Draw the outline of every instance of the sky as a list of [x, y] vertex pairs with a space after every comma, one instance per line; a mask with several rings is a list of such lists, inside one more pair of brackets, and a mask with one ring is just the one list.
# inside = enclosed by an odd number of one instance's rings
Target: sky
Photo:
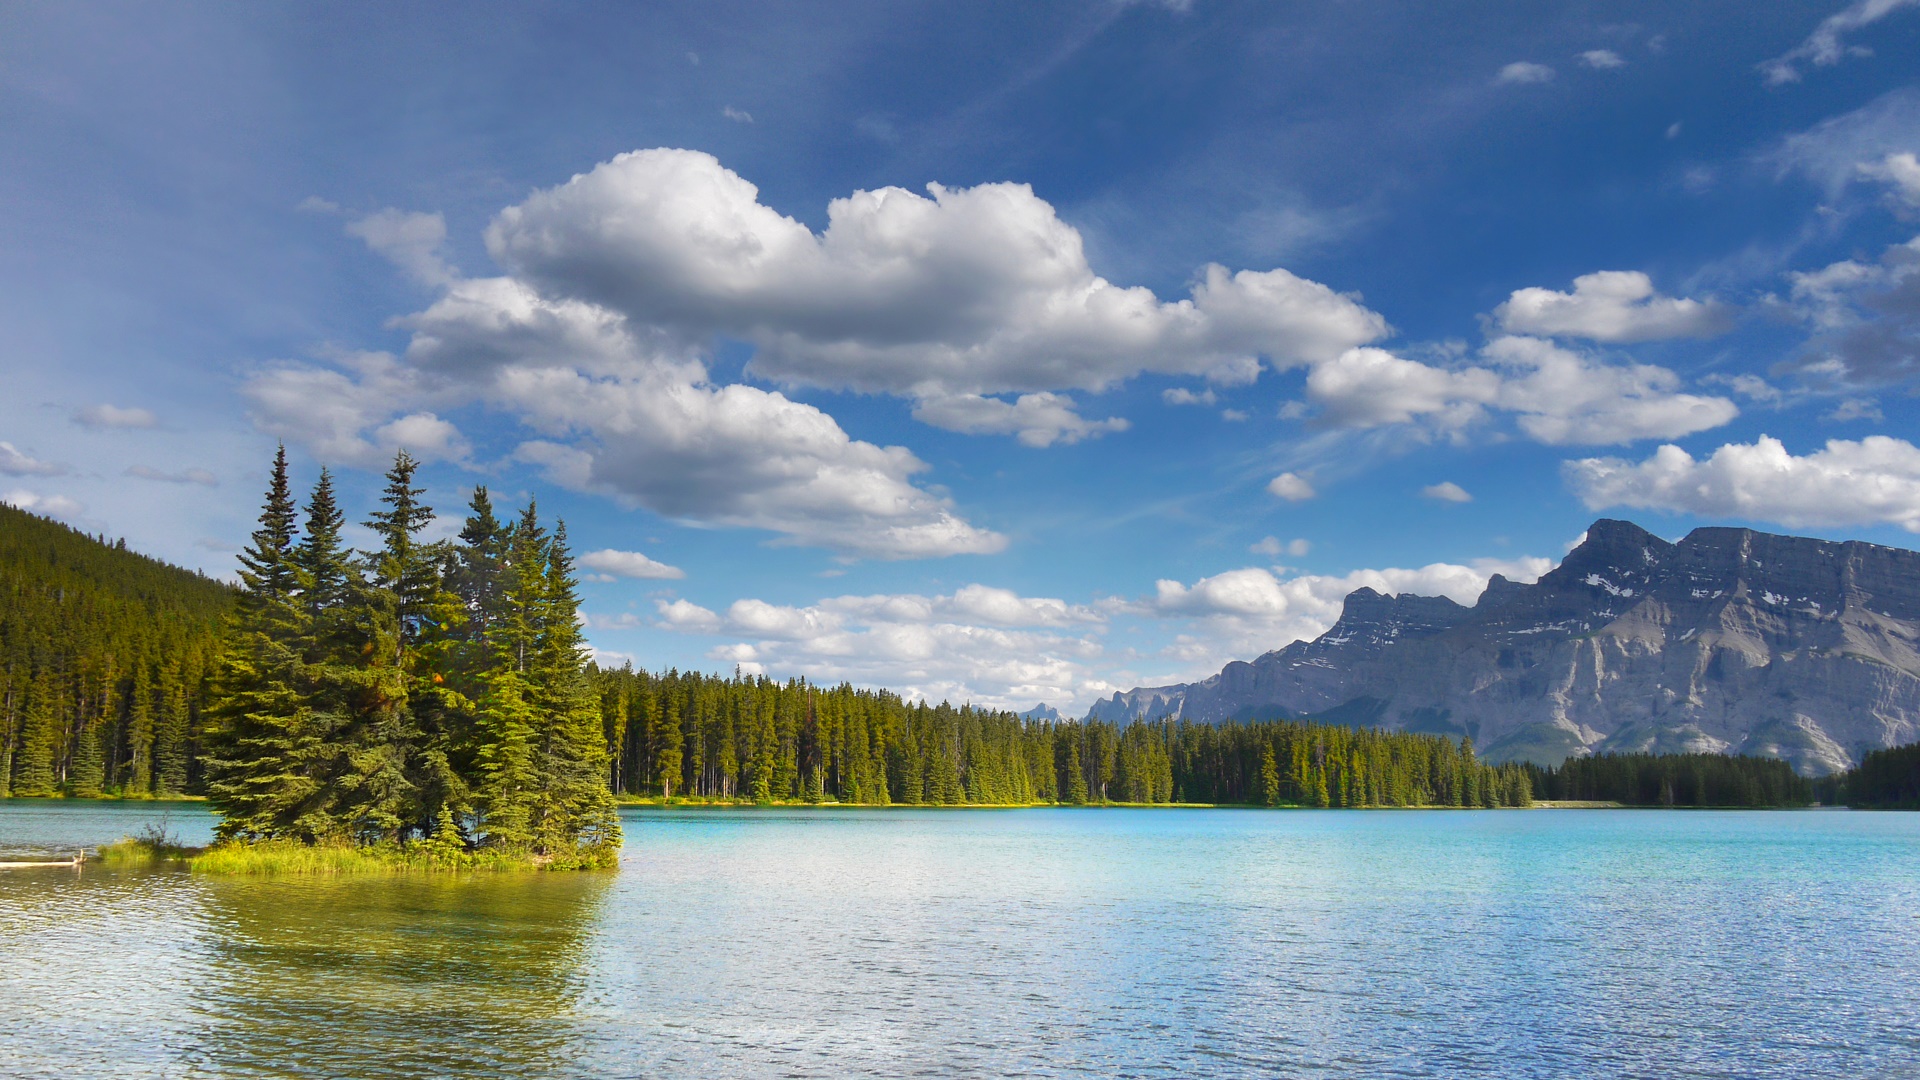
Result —
[[212, 575], [228, 575], [255, 522], [274, 445], [285, 442], [301, 487], [332, 468], [355, 519], [371, 511], [396, 451], [420, 458], [439, 537], [455, 534], [473, 486], [566, 523], [580, 566], [588, 636], [601, 662], [845, 681], [931, 700], [1078, 714], [1113, 691], [1197, 678], [1328, 628], [1354, 587], [1475, 599], [1492, 573], [1532, 581], [1601, 517], [1628, 518], [1667, 538], [1725, 525], [1914, 547], [1920, 520], [1920, 0], [1750, 3], [900, 3], [744, 4], [692, 3], [0, 5], [0, 499]]

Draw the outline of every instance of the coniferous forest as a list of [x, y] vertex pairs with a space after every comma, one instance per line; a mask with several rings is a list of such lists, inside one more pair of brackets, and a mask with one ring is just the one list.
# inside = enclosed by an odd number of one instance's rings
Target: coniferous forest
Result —
[[531, 503], [510, 522], [498, 519], [484, 487], [476, 489], [458, 542], [425, 542], [420, 533], [435, 517], [414, 483], [416, 463], [402, 452], [389, 472], [381, 508], [366, 523], [381, 541], [377, 551], [351, 553], [341, 541], [345, 518], [323, 469], [303, 510], [296, 510], [283, 448], [276, 458], [260, 525], [240, 559], [242, 586], [224, 649], [210, 677], [204, 789], [223, 818], [215, 833], [223, 840], [425, 846], [450, 856], [473, 850], [529, 854], [551, 865], [594, 865], [612, 860], [620, 832], [608, 786], [608, 755], [579, 627], [576, 585], [564, 524], [546, 530]]
[[1470, 746], [1433, 736], [1281, 721], [1221, 726], [1183, 722], [1030, 722], [1010, 713], [904, 701], [888, 692], [812, 686], [804, 682], [622, 669], [598, 673], [608, 744], [615, 749], [611, 780], [622, 794], [891, 805], [1170, 803], [1225, 803], [1335, 807], [1388, 806], [1507, 806], [1528, 804], [1527, 774], [1520, 766], [1488, 766], [1474, 759]]
[[66, 793], [86, 797], [111, 792], [163, 797], [194, 791], [201, 781], [196, 747], [202, 723], [204, 677], [213, 660], [233, 591], [217, 581], [127, 551], [123, 541], [114, 544], [0, 503], [0, 796]]
[[1727, 807], [1753, 808], [1807, 806], [1815, 799], [1815, 782], [1795, 773], [1787, 762], [1778, 759], [1716, 754], [1635, 754], [1604, 754], [1568, 759], [1557, 769], [1528, 765], [1534, 797], [1546, 800], [1601, 800], [1632, 806]]
[[566, 865], [608, 858], [619, 837], [615, 798], [876, 805], [1223, 804], [1324, 807], [1528, 805], [1532, 799], [1609, 801], [1642, 806], [1797, 806], [1817, 798], [1866, 806], [1915, 806], [1914, 747], [1872, 752], [1854, 772], [1814, 783], [1779, 761], [1714, 755], [1601, 755], [1550, 766], [1482, 764], [1467, 741], [1300, 721], [1242, 723], [1030, 721], [1007, 712], [906, 701], [892, 692], [745, 676], [598, 668], [587, 661], [565, 525], [544, 526], [532, 504], [504, 519], [478, 487], [457, 540], [427, 543], [421, 532], [432, 519], [405, 453], [396, 458], [379, 508], [366, 520], [380, 547], [356, 553], [341, 538], [347, 520], [325, 471], [298, 505], [283, 452], [276, 457], [259, 527], [241, 558], [238, 590], [10, 507], [0, 506], [0, 795], [207, 795], [222, 815], [221, 837], [237, 841], [430, 845], [441, 852], [518, 851]]

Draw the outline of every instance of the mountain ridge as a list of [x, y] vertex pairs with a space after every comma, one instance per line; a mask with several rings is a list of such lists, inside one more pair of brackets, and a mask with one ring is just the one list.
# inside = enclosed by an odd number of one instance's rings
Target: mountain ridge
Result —
[[1364, 588], [1349, 594], [1337, 623], [1313, 641], [1297, 641], [1198, 682], [1138, 688], [1094, 704], [1087, 717], [1106, 720], [1179, 716], [1209, 723], [1261, 717], [1313, 717], [1364, 726], [1472, 737], [1489, 759], [1556, 763], [1569, 755], [1616, 750], [1739, 752], [1782, 758], [1812, 775], [1844, 770], [1869, 751], [1920, 737], [1920, 553], [1859, 542], [1834, 542], [1734, 528], [1700, 527], [1675, 544], [1626, 521], [1600, 519], [1558, 566], [1530, 585], [1495, 575], [1471, 608], [1442, 597], [1388, 596]]

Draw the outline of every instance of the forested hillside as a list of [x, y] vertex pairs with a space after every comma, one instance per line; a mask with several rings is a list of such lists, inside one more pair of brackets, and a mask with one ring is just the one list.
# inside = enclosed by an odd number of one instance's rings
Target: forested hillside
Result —
[[0, 795], [99, 794], [106, 792], [160, 795], [184, 793], [198, 781], [195, 743], [199, 732], [203, 685], [232, 595], [224, 584], [107, 543], [58, 523], [0, 503]]
[[1037, 722], [1009, 713], [903, 701], [892, 693], [753, 678], [623, 669], [599, 672], [602, 713], [614, 759], [611, 780], [619, 793], [872, 804], [1170, 803], [1186, 802], [1321, 806], [1524, 805], [1529, 801], [1527, 777], [1521, 766], [1490, 767], [1474, 759], [1470, 746], [1434, 736], [1285, 722], [1219, 726], [1168, 721], [1119, 725], [1095, 721]]

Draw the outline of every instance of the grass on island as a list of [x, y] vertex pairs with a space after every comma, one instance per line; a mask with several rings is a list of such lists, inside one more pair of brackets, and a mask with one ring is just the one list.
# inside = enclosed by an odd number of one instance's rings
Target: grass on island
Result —
[[561, 856], [518, 851], [454, 849], [422, 840], [399, 845], [307, 844], [296, 841], [225, 842], [206, 847], [187, 847], [161, 829], [150, 828], [141, 834], [101, 847], [98, 858], [108, 864], [165, 864], [198, 873], [223, 876], [358, 875], [446, 872], [548, 871], [606, 869], [618, 866], [618, 853], [610, 844], [584, 848]]

